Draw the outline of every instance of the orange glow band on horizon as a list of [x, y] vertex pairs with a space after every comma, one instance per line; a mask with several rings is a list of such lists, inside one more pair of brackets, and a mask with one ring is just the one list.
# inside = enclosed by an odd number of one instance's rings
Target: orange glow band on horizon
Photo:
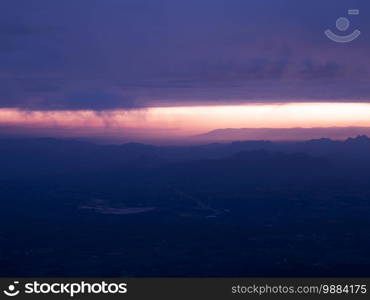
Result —
[[194, 134], [220, 128], [289, 128], [300, 127], [304, 128], [321, 127], [348, 127], [353, 126], [370, 127], [370, 103], [288, 103], [286, 104], [260, 104], [220, 106], [151, 107], [142, 109], [124, 110], [113, 110], [97, 112], [90, 110], [68, 111], [28, 111], [17, 109], [10, 109], [6, 108], [0, 109], [0, 125], [11, 125], [29, 127], [62, 128], [92, 128], [133, 129], [175, 129], [181, 134]]

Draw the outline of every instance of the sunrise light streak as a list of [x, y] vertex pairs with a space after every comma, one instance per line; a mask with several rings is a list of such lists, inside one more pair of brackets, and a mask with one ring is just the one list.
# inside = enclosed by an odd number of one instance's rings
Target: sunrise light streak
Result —
[[195, 134], [219, 128], [286, 128], [301, 127], [305, 128], [316, 127], [323, 127], [370, 126], [370, 104], [366, 103], [292, 103], [288, 104], [245, 105], [231, 106], [200, 106], [178, 107], [156, 107], [143, 109], [95, 111], [90, 110], [70, 111], [27, 111], [16, 109], [0, 109], [0, 125], [24, 126], [38, 128], [85, 128], [89, 130], [102, 128], [115, 130], [120, 129], [138, 129], [145, 130], [168, 129], [175, 130], [180, 134]]

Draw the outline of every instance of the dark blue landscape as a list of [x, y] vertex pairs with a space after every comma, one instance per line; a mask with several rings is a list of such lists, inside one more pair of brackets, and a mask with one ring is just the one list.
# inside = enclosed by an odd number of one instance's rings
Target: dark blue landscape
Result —
[[370, 232], [370, 186], [369, 182], [370, 156], [370, 139], [364, 135], [342, 141], [324, 139], [296, 142], [243, 141], [226, 144], [213, 144], [197, 146], [176, 146], [160, 147], [141, 144], [101, 145], [70, 140], [44, 139], [0, 139], [0, 223], [0, 276], [119, 276], [123, 277], [174, 276], [196, 277], [219, 276], [370, 276]]

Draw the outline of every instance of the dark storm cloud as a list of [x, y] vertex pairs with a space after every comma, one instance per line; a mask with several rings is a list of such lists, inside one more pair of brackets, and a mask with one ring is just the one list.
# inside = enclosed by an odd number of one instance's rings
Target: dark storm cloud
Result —
[[[89, 109], [100, 110], [162, 105], [195, 105], [201, 103], [229, 104], [233, 101], [246, 102], [261, 100], [266, 102], [289, 101], [303, 99], [317, 101], [348, 98], [367, 101], [370, 95], [364, 80], [370, 75], [370, 64], [367, 58], [370, 46], [368, 36], [370, 29], [370, 5], [368, 1], [344, 0], [311, 1], [283, 0], [115, 0], [101, 1], [97, 0], [55, 1], [2, 0], [0, 4], [0, 107], [17, 107], [29, 109]], [[364, 33], [357, 41], [346, 45], [333, 43], [325, 38], [322, 31], [328, 28], [335, 29], [335, 19], [346, 14], [348, 8], [360, 8], [360, 16], [351, 17], [352, 25], [351, 30], [358, 28]]]
[[44, 79], [34, 78], [18, 78], [14, 80], [18, 83], [19, 88], [23, 90], [24, 92], [35, 93], [46, 93], [57, 92], [61, 90], [62, 83], [57, 81], [57, 80]]
[[35, 26], [19, 23], [0, 23], [0, 34], [1, 38], [7, 37], [12, 38], [28, 36], [32, 35], [45, 34], [52, 32], [53, 32], [53, 28], [52, 27], [47, 25], [38, 27], [39, 26]]
[[[89, 91], [77, 91], [65, 94], [65, 98], [63, 100], [64, 106], [66, 106], [70, 109], [78, 110], [87, 108], [99, 111], [102, 110], [108, 110], [118, 108], [125, 108], [127, 109], [135, 107], [135, 99], [131, 97], [123, 95], [113, 91], [103, 90], [93, 90]], [[49, 105], [49, 109], [56, 109], [59, 107], [56, 105]]]
[[316, 79], [327, 78], [335, 78], [341, 75], [345, 70], [343, 70], [343, 66], [335, 62], [331, 62], [329, 61], [322, 64], [311, 60], [312, 59], [309, 59], [305, 61], [304, 60], [303, 65], [302, 74], [304, 77]]

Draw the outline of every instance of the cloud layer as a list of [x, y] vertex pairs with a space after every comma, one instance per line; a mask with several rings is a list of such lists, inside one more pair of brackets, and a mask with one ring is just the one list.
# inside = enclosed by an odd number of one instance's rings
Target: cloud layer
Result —
[[[106, 0], [50, 1], [2, 0], [0, 6], [0, 107], [33, 110], [76, 110], [87, 109], [96, 111], [144, 107], [210, 104], [225, 105], [239, 103], [266, 102], [271, 103], [289, 102], [370, 101], [370, 89], [368, 81], [370, 73], [370, 63], [367, 58], [370, 48], [370, 41], [367, 37], [370, 30], [370, 4], [366, 1], [344, 0], [313, 1], [279, 0], [188, 0]], [[359, 28], [364, 34], [351, 44], [336, 44], [325, 38], [323, 31], [328, 28], [335, 30], [335, 19], [346, 14], [348, 8], [360, 8], [360, 16], [351, 16], [351, 30]]]

